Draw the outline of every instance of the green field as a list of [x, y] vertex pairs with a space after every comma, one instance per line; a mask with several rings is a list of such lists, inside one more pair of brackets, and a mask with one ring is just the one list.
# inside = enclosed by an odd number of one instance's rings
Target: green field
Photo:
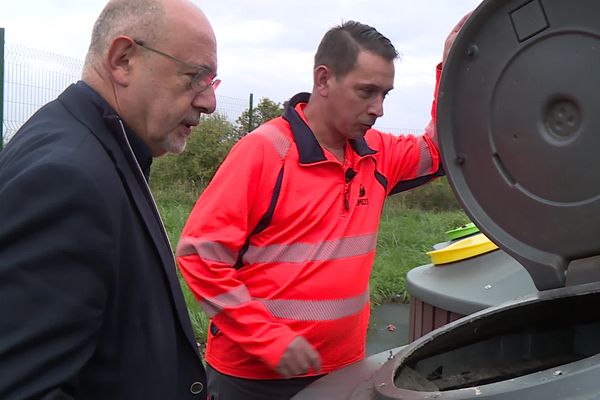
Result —
[[[425, 254], [433, 244], [447, 240], [445, 236], [446, 231], [466, 223], [468, 219], [458, 206], [445, 180], [441, 179], [434, 183], [408, 193], [392, 197], [387, 202], [382, 214], [376, 256], [370, 283], [373, 304], [407, 300], [405, 281], [406, 274], [411, 268], [428, 263], [430, 258]], [[168, 188], [153, 186], [153, 191], [171, 241], [172, 247], [176, 246], [181, 230], [200, 190], [191, 190], [184, 184], [175, 184], [171, 182]], [[184, 281], [180, 278], [190, 312], [190, 316], [198, 342], [203, 343], [206, 337], [207, 320]]]

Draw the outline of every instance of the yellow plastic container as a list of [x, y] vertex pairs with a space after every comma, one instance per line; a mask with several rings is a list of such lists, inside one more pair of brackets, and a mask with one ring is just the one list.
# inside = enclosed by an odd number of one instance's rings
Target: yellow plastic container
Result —
[[466, 259], [498, 249], [498, 246], [489, 240], [482, 232], [451, 244], [444, 248], [427, 252], [427, 253], [431, 258], [432, 263], [437, 266]]

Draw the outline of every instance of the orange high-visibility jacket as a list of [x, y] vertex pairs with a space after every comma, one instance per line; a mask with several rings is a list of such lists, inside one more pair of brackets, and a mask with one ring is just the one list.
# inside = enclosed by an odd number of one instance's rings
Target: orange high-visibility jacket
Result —
[[183, 275], [198, 300], [211, 319], [205, 360], [218, 371], [233, 376], [254, 379], [276, 379], [281, 377], [275, 370], [281, 356], [294, 337], [301, 335], [321, 354], [323, 374], [335, 370], [364, 358], [366, 333], [369, 317], [369, 277], [375, 253], [380, 215], [386, 196], [421, 184], [442, 173], [434, 126], [431, 122], [423, 136], [396, 136], [369, 129], [364, 139], [348, 142], [343, 165], [331, 154], [320, 147], [306, 122], [303, 111], [309, 96], [306, 92], [291, 99], [282, 117], [270, 121], [243, 138], [235, 145], [194, 207], [184, 228], [177, 250], [177, 258]]

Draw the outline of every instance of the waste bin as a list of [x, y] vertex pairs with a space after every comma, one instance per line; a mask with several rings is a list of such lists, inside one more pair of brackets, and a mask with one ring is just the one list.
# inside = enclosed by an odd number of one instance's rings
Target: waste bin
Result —
[[410, 342], [432, 331], [469, 314], [527, 295], [534, 294], [537, 290], [529, 274], [516, 260], [500, 249], [484, 235], [470, 229], [466, 237], [457, 236], [447, 242], [434, 245], [434, 250], [430, 252], [432, 263], [417, 267], [408, 272], [406, 286], [410, 296], [409, 337]]

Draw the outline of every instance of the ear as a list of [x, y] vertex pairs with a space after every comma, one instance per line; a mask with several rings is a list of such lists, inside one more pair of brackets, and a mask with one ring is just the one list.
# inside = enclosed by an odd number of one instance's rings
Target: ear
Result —
[[323, 97], [327, 97], [330, 87], [332, 79], [335, 79], [331, 70], [326, 65], [320, 65], [314, 70], [313, 74], [314, 86], [319, 95]]
[[139, 51], [138, 47], [131, 38], [124, 36], [117, 36], [111, 43], [108, 49], [106, 62], [111, 76], [114, 82], [124, 86], [128, 86], [131, 80], [132, 68], [132, 60], [137, 51]]

